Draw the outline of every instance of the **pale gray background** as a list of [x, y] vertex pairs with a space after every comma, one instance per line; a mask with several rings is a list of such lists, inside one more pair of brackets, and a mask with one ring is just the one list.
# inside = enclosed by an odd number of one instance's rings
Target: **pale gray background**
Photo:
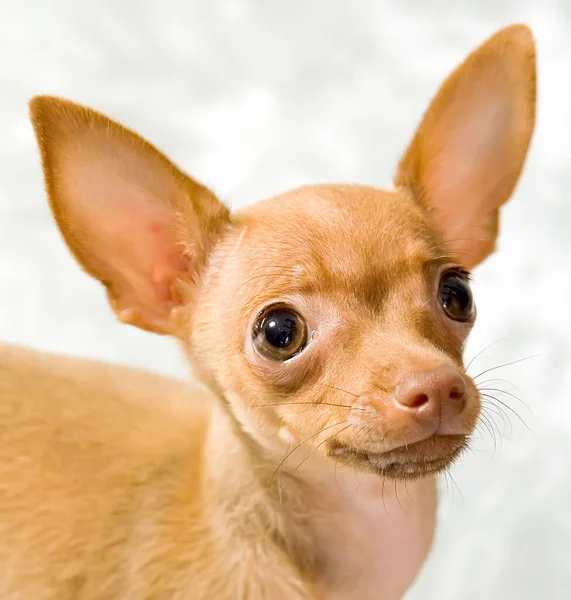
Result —
[[459, 489], [445, 495], [436, 546], [410, 598], [439, 600], [571, 598], [571, 318], [568, 313], [571, 294], [571, 201], [571, 4], [565, 0], [521, 0], [261, 1], [64, 1], [31, 0], [16, 2], [0, 1], [0, 339], [22, 342], [41, 348], [132, 363], [176, 375], [186, 374], [183, 362], [172, 342], [116, 323], [99, 285], [87, 278], [70, 258], [49, 215], [26, 103], [35, 93], [55, 93], [95, 106], [141, 132], [235, 207], [307, 182], [342, 181], [388, 186], [398, 158], [436, 86], [465, 54], [499, 27], [520, 20], [533, 26], [539, 46], [539, 104], [538, 127], [524, 177], [504, 216], [499, 253], [478, 270], [475, 285], [480, 317], [467, 352], [468, 359], [493, 341], [502, 340], [476, 360], [472, 372], [533, 354], [540, 356], [496, 373], [517, 385], [532, 414], [509, 396], [501, 397], [524, 417], [533, 434], [512, 418], [513, 428], [494, 453], [489, 434], [475, 441], [476, 453], [466, 457], [453, 474]]

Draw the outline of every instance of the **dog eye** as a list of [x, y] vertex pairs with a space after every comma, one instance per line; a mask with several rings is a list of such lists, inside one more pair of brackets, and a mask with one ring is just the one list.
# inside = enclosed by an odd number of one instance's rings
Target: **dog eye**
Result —
[[459, 271], [450, 271], [443, 274], [440, 281], [438, 293], [438, 298], [440, 305], [445, 313], [450, 319], [461, 322], [466, 322], [472, 319], [474, 315], [475, 306], [471, 290], [467, 280], [467, 273]]
[[284, 361], [289, 359], [301, 352], [307, 344], [308, 336], [306, 323], [300, 315], [291, 309], [283, 307], [277, 308], [273, 307], [262, 313], [255, 324], [253, 334], [254, 345], [260, 354], [271, 359]]

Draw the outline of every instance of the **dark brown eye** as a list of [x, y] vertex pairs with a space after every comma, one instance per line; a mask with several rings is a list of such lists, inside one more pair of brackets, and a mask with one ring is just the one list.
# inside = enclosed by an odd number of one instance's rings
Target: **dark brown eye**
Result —
[[254, 327], [253, 338], [256, 349], [264, 356], [271, 359], [284, 361], [291, 358], [303, 350], [307, 343], [308, 336], [306, 323], [300, 315], [291, 309], [283, 307], [275, 308], [269, 309], [261, 314]]
[[474, 316], [475, 306], [471, 290], [467, 280], [467, 274], [459, 271], [448, 271], [442, 275], [439, 286], [438, 297], [440, 305], [447, 316], [451, 319], [460, 322], [466, 322], [471, 320]]

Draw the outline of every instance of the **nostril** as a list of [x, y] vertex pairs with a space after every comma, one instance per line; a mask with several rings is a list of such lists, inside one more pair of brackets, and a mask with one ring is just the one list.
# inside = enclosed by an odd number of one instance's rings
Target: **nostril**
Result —
[[417, 371], [404, 374], [395, 387], [394, 398], [399, 405], [427, 418], [436, 415], [444, 416], [450, 412], [459, 414], [464, 410], [469, 394], [465, 380], [455, 368], [449, 367], [442, 367], [427, 371]]
[[417, 396], [412, 397], [410, 401], [405, 404], [411, 408], [419, 408], [429, 402], [429, 398], [426, 394], [422, 393], [420, 394], [415, 395]]

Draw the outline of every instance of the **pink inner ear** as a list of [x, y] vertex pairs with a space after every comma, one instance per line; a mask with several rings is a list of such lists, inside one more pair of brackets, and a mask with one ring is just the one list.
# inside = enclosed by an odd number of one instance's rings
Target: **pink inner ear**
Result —
[[153, 192], [158, 187], [157, 182], [142, 189], [135, 180], [124, 178], [102, 160], [98, 162], [75, 162], [70, 168], [74, 176], [66, 178], [65, 195], [74, 200], [68, 203], [71, 214], [67, 217], [82, 254], [83, 263], [92, 266], [97, 277], [109, 284], [117, 310], [134, 309], [154, 322], [158, 318], [167, 317], [176, 301], [172, 290], [175, 279], [189, 271], [188, 260], [184, 257], [175, 237], [174, 228], [174, 213], [168, 200], [176, 193], [181, 193], [166, 181], [161, 191], [165, 194], [165, 198], [154, 197]]
[[535, 46], [529, 29], [523, 26], [513, 26], [501, 30], [471, 54], [444, 83], [430, 105], [411, 143], [400, 164], [396, 179], [397, 185], [408, 187], [432, 216], [433, 222], [449, 245], [454, 240], [463, 244], [462, 254], [470, 257], [473, 267], [493, 249], [498, 230], [498, 210], [509, 198], [518, 180], [525, 160], [535, 121]]
[[429, 163], [423, 174], [423, 187], [429, 199], [433, 199], [440, 217], [442, 228], [462, 227], [487, 216], [489, 212], [496, 208], [495, 195], [510, 167], [507, 163], [511, 120], [507, 90], [484, 88], [480, 93], [474, 94], [462, 105], [454, 104], [448, 108], [449, 114], [440, 120], [431, 136]]
[[116, 239], [116, 255], [107, 257], [107, 265], [118, 270], [121, 278], [135, 289], [137, 280], [147, 287], [151, 296], [150, 300], [158, 302], [168, 302], [173, 300], [170, 289], [174, 279], [186, 268], [186, 263], [183, 259], [174, 237], [172, 222], [168, 217], [148, 205], [134, 207], [129, 211], [115, 215], [116, 222], [112, 220], [107, 223], [109, 230], [108, 239]]
[[497, 231], [498, 208], [508, 198], [517, 176], [514, 167], [512, 147], [514, 142], [514, 127], [509, 88], [492, 77], [487, 86], [473, 81], [470, 90], [460, 97], [456, 96], [436, 122], [423, 146], [424, 161], [420, 176], [424, 198], [451, 251], [467, 266], [471, 267], [478, 263], [493, 249]]

